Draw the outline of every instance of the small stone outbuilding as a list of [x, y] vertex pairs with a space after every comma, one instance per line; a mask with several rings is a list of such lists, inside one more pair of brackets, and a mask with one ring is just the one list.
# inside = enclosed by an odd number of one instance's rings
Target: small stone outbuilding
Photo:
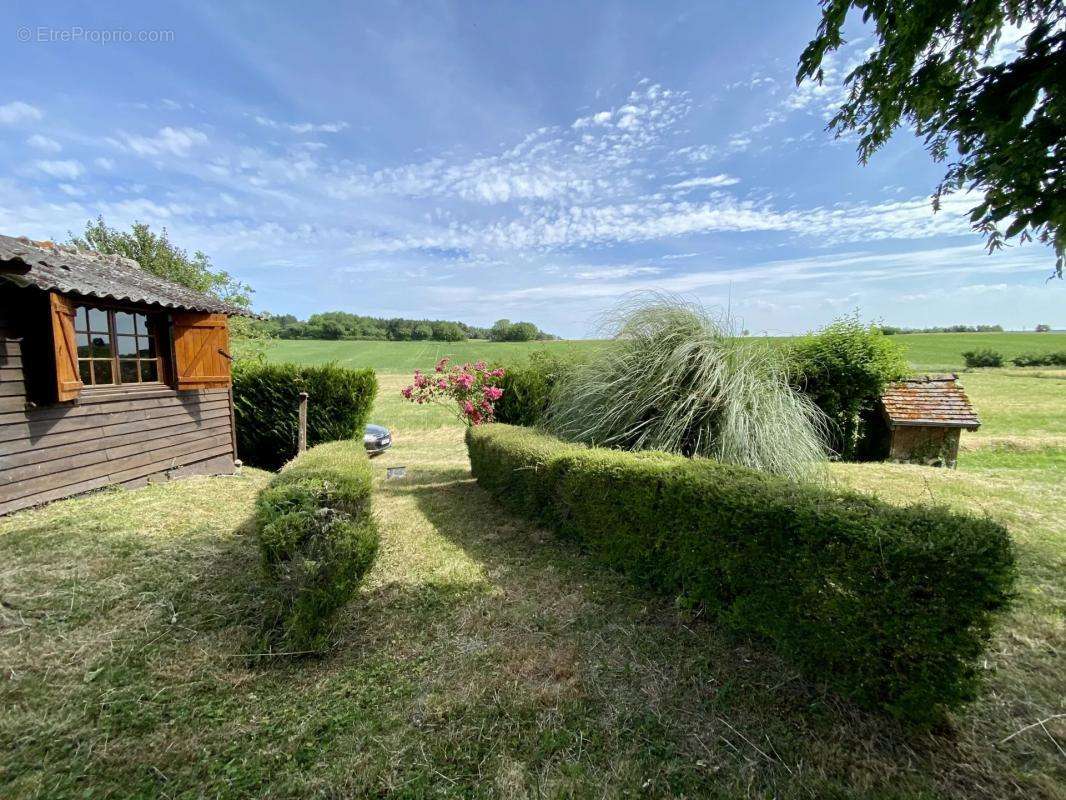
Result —
[[868, 454], [873, 457], [893, 461], [955, 468], [957, 460], [961, 430], [976, 431], [981, 424], [976, 412], [954, 374], [916, 376], [888, 385], [880, 401], [881, 419], [867, 419], [868, 438], [877, 452]]

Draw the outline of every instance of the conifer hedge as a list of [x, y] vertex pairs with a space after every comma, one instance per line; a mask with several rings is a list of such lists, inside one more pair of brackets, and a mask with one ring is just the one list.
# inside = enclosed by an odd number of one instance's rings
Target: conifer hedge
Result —
[[973, 697], [978, 686], [978, 658], [986, 647], [995, 613], [1008, 605], [1014, 574], [1014, 554], [1007, 531], [994, 521], [927, 506], [896, 507], [868, 496], [797, 483], [737, 466], [652, 452], [630, 453], [571, 445], [525, 428], [498, 424], [468, 429], [466, 441], [476, 480], [509, 508], [578, 542], [598, 559], [648, 587], [705, 607], [731, 630], [765, 639], [809, 677], [868, 707], [882, 709], [911, 723], [929, 724]]
[[296, 455], [299, 397], [301, 392], [308, 392], [308, 445], [312, 447], [323, 442], [347, 439], [362, 439], [377, 389], [377, 380], [373, 369], [352, 370], [332, 364], [318, 366], [304, 366], [288, 363], [277, 364], [247, 363], [238, 365], [233, 372], [233, 391], [238, 455], [246, 465], [276, 470]]
[[372, 470], [361, 440], [327, 443], [306, 451], [277, 474], [257, 498], [254, 523], [262, 559], [265, 589], [259, 647], [266, 653], [305, 654], [326, 650], [337, 613], [350, 599], [373, 562], [378, 546], [378, 533], [371, 511]]

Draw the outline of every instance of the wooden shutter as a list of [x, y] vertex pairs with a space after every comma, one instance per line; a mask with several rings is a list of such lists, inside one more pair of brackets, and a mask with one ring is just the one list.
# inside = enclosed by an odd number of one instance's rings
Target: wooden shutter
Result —
[[227, 316], [223, 314], [182, 312], [172, 314], [173, 343], [177, 389], [184, 390], [228, 387], [231, 383]]
[[76, 310], [74, 302], [70, 299], [50, 291], [50, 313], [55, 361], [57, 400], [61, 402], [73, 400], [78, 397], [83, 387], [83, 383], [80, 378], [77, 347], [74, 329], [74, 322]]

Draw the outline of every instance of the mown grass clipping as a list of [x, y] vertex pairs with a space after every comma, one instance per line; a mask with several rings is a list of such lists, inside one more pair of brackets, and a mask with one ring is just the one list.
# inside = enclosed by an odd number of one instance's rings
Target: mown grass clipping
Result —
[[975, 696], [979, 686], [978, 659], [985, 648], [996, 613], [1009, 604], [1015, 572], [1013, 549], [1006, 530], [994, 521], [926, 506], [897, 507], [868, 496], [797, 483], [742, 467], [652, 452], [630, 453], [572, 445], [525, 428], [498, 424], [472, 428], [465, 434], [473, 473], [481, 485], [514, 511], [575, 540], [599, 560], [627, 574], [638, 583], [705, 609], [731, 630], [769, 642], [807, 676], [868, 708], [880, 709], [915, 725], [930, 725]]
[[337, 614], [352, 597], [374, 560], [380, 538], [371, 511], [371, 468], [361, 440], [329, 443], [310, 449], [286, 466], [256, 498], [255, 525], [261, 554], [265, 588], [257, 653], [268, 655], [310, 655], [327, 651]]

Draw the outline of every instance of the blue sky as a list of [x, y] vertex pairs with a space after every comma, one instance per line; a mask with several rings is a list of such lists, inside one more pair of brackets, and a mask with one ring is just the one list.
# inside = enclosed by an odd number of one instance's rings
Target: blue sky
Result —
[[[177, 244], [199, 250], [256, 288], [256, 308], [301, 316], [333, 308], [374, 315], [455, 318], [485, 325], [498, 318], [527, 319], [564, 336], [592, 333], [597, 315], [629, 292], [656, 288], [726, 307], [752, 332], [798, 333], [857, 308], [864, 317], [913, 326], [961, 322], [1066, 326], [1066, 287], [1046, 280], [1054, 259], [1043, 245], [1020, 246], [989, 258], [965, 221], [972, 198], [954, 197], [934, 216], [927, 200], [944, 166], [933, 164], [914, 136], [904, 130], [866, 167], [856, 164], [854, 141], [836, 141], [823, 129], [847, 69], [873, 41], [857, 23], [821, 87], [793, 84], [796, 60], [819, 21], [815, 0], [748, 3], [365, 3], [300, 3], [108, 4], [106, 9], [56, 3], [4, 3], [7, 43], [0, 72], [0, 233], [62, 239], [99, 214], [119, 228], [138, 220], [167, 227]], [[147, 41], [98, 41], [119, 28]]]

